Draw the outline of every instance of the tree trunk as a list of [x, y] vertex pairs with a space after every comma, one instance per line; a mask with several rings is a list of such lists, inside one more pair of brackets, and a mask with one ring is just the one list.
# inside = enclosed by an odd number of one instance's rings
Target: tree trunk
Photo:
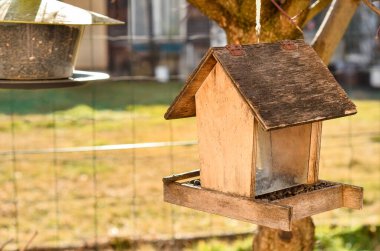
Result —
[[273, 229], [266, 227], [259, 226], [258, 233], [255, 237], [253, 244], [253, 250], [257, 251], [262, 250], [269, 251], [274, 250], [285, 251], [289, 250], [296, 251], [308, 251], [313, 250], [314, 244], [314, 235], [315, 227], [311, 217], [296, 221], [292, 225], [292, 231], [288, 232], [280, 230]]
[[[331, 3], [331, 0], [321, 0], [317, 1], [310, 7], [310, 0], [276, 0], [276, 3], [280, 4], [282, 9], [291, 17], [297, 16], [293, 23], [272, 4], [270, 0], [262, 0], [261, 21], [262, 30], [261, 28], [260, 42], [273, 42], [279, 40], [301, 38], [302, 35], [294, 24], [302, 27], [316, 15]], [[215, 21], [225, 30], [229, 44], [241, 44], [256, 43], [258, 41], [255, 30], [255, 1], [249, 0], [187, 0], [207, 16]], [[292, 223], [292, 232], [287, 232], [270, 228], [259, 226], [257, 234], [253, 242], [253, 251], [312, 251], [314, 246], [314, 236], [315, 228], [311, 216]], [[314, 48], [327, 65], [335, 49], [342, 38], [348, 25], [361, 0], [334, 0], [326, 17], [318, 32], [313, 44]]]

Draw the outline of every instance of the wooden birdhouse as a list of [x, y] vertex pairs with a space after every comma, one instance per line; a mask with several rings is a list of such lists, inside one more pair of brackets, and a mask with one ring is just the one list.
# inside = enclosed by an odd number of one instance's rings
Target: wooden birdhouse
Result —
[[168, 202], [257, 224], [290, 231], [292, 220], [298, 219], [337, 208], [345, 207], [358, 209], [362, 207], [362, 188], [334, 182], [320, 180], [318, 176], [322, 121], [355, 114], [356, 108], [313, 49], [301, 40], [276, 43], [221, 47], [210, 49], [166, 113], [165, 119], [175, 119], [196, 116], [199, 142], [200, 170], [164, 178], [164, 199]]
[[92, 25], [103, 25], [120, 24], [124, 23], [99, 14], [78, 8], [56, 0], [0, 0], [0, 79], [25, 80], [62, 79], [68, 78], [72, 76], [75, 64], [79, 44], [82, 37], [85, 26]]

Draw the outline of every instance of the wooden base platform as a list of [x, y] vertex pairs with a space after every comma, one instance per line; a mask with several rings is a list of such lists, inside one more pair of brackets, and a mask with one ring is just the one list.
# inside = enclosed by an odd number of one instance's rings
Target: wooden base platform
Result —
[[183, 180], [198, 177], [201, 171], [197, 170], [191, 172], [167, 177], [163, 179], [164, 185], [164, 201], [174, 204], [206, 212], [231, 218], [286, 231], [291, 231], [291, 225], [292, 221], [338, 208], [345, 207], [355, 209], [361, 209], [363, 201], [363, 188], [334, 182], [331, 186], [309, 192], [302, 193], [282, 199], [271, 201], [233, 195], [192, 185]]

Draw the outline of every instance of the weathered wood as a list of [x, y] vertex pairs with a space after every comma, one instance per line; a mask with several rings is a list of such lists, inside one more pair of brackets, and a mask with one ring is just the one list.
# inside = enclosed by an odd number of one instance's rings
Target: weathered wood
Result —
[[197, 124], [198, 128], [199, 148], [201, 167], [201, 174], [202, 186], [206, 188], [213, 189], [223, 192], [249, 197], [253, 195], [253, 183], [252, 178], [254, 170], [253, 162], [254, 118], [250, 108], [235, 87], [219, 63], [216, 65], [204, 82], [202, 86], [196, 94]]
[[166, 183], [164, 186], [164, 201], [202, 211], [227, 217], [252, 223], [266, 226], [274, 228], [278, 228], [286, 231], [290, 230], [291, 217], [292, 211], [290, 207], [258, 201], [243, 197], [219, 192], [206, 189], [198, 189], [181, 185], [177, 183]]
[[[198, 91], [195, 98], [197, 112], [198, 114], [197, 118], [198, 142], [199, 158], [201, 169], [201, 178], [204, 187], [212, 189], [220, 190], [223, 186], [224, 179], [223, 160], [220, 156], [221, 143], [217, 145], [215, 143], [217, 139], [215, 138], [213, 142], [213, 137], [218, 137], [219, 130], [213, 130], [213, 128], [209, 128], [209, 119], [213, 120], [213, 111], [208, 109], [208, 103], [209, 93], [203, 91], [206, 89], [210, 89], [209, 85], [212, 86], [216, 79], [216, 66], [214, 66]], [[214, 160], [210, 159], [213, 157], [217, 159]], [[205, 99], [201, 103], [200, 99]], [[210, 140], [209, 136], [212, 136]], [[211, 129], [211, 132], [208, 131]]]
[[344, 184], [343, 187], [343, 199], [344, 207], [350, 208], [353, 209], [362, 209], [363, 205], [363, 189], [364, 188], [355, 186]]
[[274, 201], [279, 204], [289, 206], [293, 208], [293, 215], [292, 213], [294, 219], [300, 219], [320, 213], [332, 210], [338, 208], [343, 207], [343, 184], [337, 184], [337, 185], [318, 190], [312, 191], [313, 192], [304, 193], [291, 197], [280, 200]]
[[165, 115], [165, 119], [173, 119], [180, 118], [191, 117], [195, 116], [196, 112], [195, 103], [195, 95], [198, 90], [201, 86], [206, 78], [214, 67], [216, 63], [215, 59], [212, 55], [213, 53], [213, 49], [210, 49], [205, 55], [198, 66], [190, 76], [179, 94], [175, 99], [172, 104], [168, 109]]
[[320, 148], [321, 144], [322, 122], [315, 122], [311, 124], [310, 144], [309, 159], [307, 177], [307, 183], [314, 183], [318, 181], [319, 168]]
[[196, 177], [200, 175], [200, 169], [198, 169], [196, 170], [179, 174], [175, 174], [170, 176], [164, 177], [163, 180], [164, 183], [174, 182], [180, 180]]
[[212, 48], [203, 60], [199, 68], [193, 75], [170, 108], [165, 116], [168, 119], [195, 116], [196, 112], [194, 96], [197, 91], [214, 64], [216, 60], [221, 64], [262, 125], [267, 130], [277, 129], [355, 114], [356, 110], [355, 106], [348, 98], [346, 94], [336, 81], [330, 72], [312, 48], [302, 40], [291, 41], [296, 45], [296, 49], [292, 50], [288, 46], [284, 46], [284, 42], [267, 44], [242, 45], [246, 56], [234, 56], [225, 48]]
[[349, 100], [346, 94], [312, 48], [303, 41], [292, 41], [299, 47], [294, 50], [284, 49], [283, 43], [263, 44], [244, 46], [246, 56], [233, 57], [225, 50], [216, 50], [214, 55], [225, 69], [257, 116], [262, 122], [266, 130], [276, 129], [291, 126], [334, 118], [356, 113], [355, 105]]
[[182, 206], [235, 219], [253, 223], [273, 228], [281, 229], [287, 231], [291, 230], [292, 221], [300, 219], [320, 213], [343, 207], [358, 209], [362, 209], [363, 193], [363, 188], [334, 182], [332, 186], [308, 192], [304, 192], [287, 198], [272, 201], [257, 199], [225, 193], [218, 191], [208, 189], [198, 186], [192, 186], [185, 183], [181, 184], [177, 182], [164, 183], [164, 200], [170, 203]]

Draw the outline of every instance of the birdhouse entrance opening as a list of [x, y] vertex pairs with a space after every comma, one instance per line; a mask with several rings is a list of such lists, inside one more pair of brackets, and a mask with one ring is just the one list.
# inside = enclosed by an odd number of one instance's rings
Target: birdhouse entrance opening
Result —
[[312, 125], [311, 124], [307, 124], [271, 131], [264, 131], [261, 126], [258, 126], [257, 135], [257, 150], [255, 194], [259, 195], [298, 185], [307, 183], [307, 177], [309, 160]]

